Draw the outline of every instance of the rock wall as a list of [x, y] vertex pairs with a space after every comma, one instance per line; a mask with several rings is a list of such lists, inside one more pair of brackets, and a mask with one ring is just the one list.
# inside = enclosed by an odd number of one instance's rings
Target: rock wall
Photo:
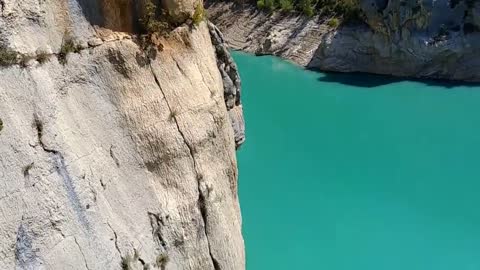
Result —
[[236, 147], [240, 147], [245, 142], [245, 125], [243, 115], [243, 108], [241, 102], [241, 80], [237, 66], [230, 54], [229, 49], [223, 35], [217, 27], [213, 23], [209, 22], [208, 25], [212, 42], [215, 48], [217, 59], [217, 65], [221, 74], [224, 87], [224, 95], [225, 103], [227, 107], [234, 131]]
[[316, 17], [311, 19], [301, 16], [287, 16], [279, 12], [271, 14], [264, 13], [256, 8], [249, 5], [238, 5], [231, 1], [213, 1], [207, 3], [209, 18], [222, 32], [229, 46], [233, 49], [258, 54], [271, 54], [279, 56], [304, 66], [308, 65], [321, 42], [321, 37], [331, 30], [328, 26], [319, 22], [320, 18]]
[[[240, 212], [237, 194], [237, 163], [235, 153], [235, 137], [224, 97], [224, 85], [207, 25], [204, 21], [198, 26], [181, 25], [167, 37], [157, 38], [156, 47], [144, 50], [135, 34], [135, 10], [127, 8], [129, 1], [35, 0], [0, 0], [0, 45], [18, 53], [26, 60], [0, 68], [0, 269], [244, 269], [244, 254]], [[68, 34], [79, 46], [62, 61], [61, 52]], [[184, 13], [194, 10], [192, 3], [182, 2], [180, 6], [186, 6]]]
[[401, 76], [476, 81], [480, 81], [480, 27], [478, 16], [480, 9], [480, 2], [465, 0], [452, 1], [446, 0], [411, 0], [407, 1], [395, 0], [361, 0], [360, 5], [365, 14], [365, 23], [347, 24], [336, 29], [326, 25], [329, 18], [315, 17], [311, 18], [295, 15], [287, 15], [279, 13], [266, 14], [248, 5], [241, 5], [230, 2], [213, 2], [208, 4], [211, 19], [224, 33], [227, 40], [233, 48], [261, 54], [273, 54], [286, 58], [306, 67], [328, 71], [351, 72], [363, 72]]

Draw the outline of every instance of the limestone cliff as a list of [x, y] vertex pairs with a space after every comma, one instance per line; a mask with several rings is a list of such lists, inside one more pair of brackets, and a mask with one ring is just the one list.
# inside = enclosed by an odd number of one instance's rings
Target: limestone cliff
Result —
[[244, 140], [237, 128], [243, 123], [240, 101], [231, 106], [224, 92], [224, 84], [206, 21], [194, 26], [185, 19], [195, 13], [196, 1], [166, 1], [161, 3], [177, 23], [166, 36], [156, 36], [153, 44], [146, 46], [138, 30], [139, 13], [136, 1], [90, 0], [0, 0], [0, 57], [4, 57], [0, 69], [0, 269], [244, 269], [244, 255], [240, 212], [237, 194], [237, 165], [234, 147]]
[[480, 81], [480, 23], [479, 19], [480, 2], [468, 0], [360, 0], [360, 6], [364, 14], [364, 23], [347, 24], [338, 28], [328, 26], [329, 17], [317, 17], [309, 18], [293, 14], [287, 15], [278, 12], [267, 14], [249, 5], [242, 5], [231, 2], [212, 1], [208, 8], [212, 21], [218, 25], [233, 48], [260, 54], [275, 54], [307, 67], [329, 71], [352, 72], [364, 72], [402, 76], [476, 81]]

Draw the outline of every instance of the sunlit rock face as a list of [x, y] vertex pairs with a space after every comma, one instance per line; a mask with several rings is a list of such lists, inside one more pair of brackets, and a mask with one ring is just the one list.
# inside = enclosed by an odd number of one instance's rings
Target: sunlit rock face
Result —
[[[240, 212], [237, 194], [237, 168], [234, 126], [224, 98], [224, 84], [206, 21], [194, 26], [181, 23], [166, 36], [156, 38], [155, 43], [145, 47], [138, 33], [139, 1], [102, 1], [70, 0], [66, 1], [2, 0], [0, 4], [0, 54], [7, 50], [16, 52], [18, 61], [0, 67], [0, 269], [244, 269], [244, 255]], [[196, 3], [186, 1], [179, 4], [181, 14], [193, 12]], [[71, 51], [64, 55], [67, 45]]]

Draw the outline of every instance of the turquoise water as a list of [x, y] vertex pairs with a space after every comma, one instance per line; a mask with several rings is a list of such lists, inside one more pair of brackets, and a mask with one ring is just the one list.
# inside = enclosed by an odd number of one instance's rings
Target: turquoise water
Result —
[[273, 57], [256, 57], [239, 53], [234, 53], [244, 84], [243, 100], [247, 125], [247, 142], [238, 153], [240, 170], [240, 190], [247, 255], [247, 270], [316, 269], [339, 270], [477, 270], [480, 266], [480, 87], [451, 85], [434, 82], [392, 81], [386, 78], [362, 75], [330, 75], [307, 71]]

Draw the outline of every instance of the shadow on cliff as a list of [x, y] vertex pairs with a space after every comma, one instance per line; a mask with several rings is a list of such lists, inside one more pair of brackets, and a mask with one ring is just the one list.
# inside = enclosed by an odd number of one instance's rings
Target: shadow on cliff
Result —
[[139, 7], [142, 1], [132, 0], [76, 0], [78, 3], [85, 17], [92, 25], [101, 27], [116, 31], [135, 33], [140, 31], [141, 29], [139, 21]]
[[319, 81], [324, 82], [329, 82], [338, 83], [351, 86], [367, 88], [373, 88], [394, 83], [406, 81], [410, 81], [417, 82], [423, 84], [427, 86], [435, 86], [450, 89], [457, 87], [480, 87], [480, 83], [467, 82], [461, 81], [438, 80], [428, 79], [420, 79], [410, 78], [394, 77], [386, 75], [380, 75], [364, 73], [348, 73], [326, 72], [322, 77], [318, 78]]

